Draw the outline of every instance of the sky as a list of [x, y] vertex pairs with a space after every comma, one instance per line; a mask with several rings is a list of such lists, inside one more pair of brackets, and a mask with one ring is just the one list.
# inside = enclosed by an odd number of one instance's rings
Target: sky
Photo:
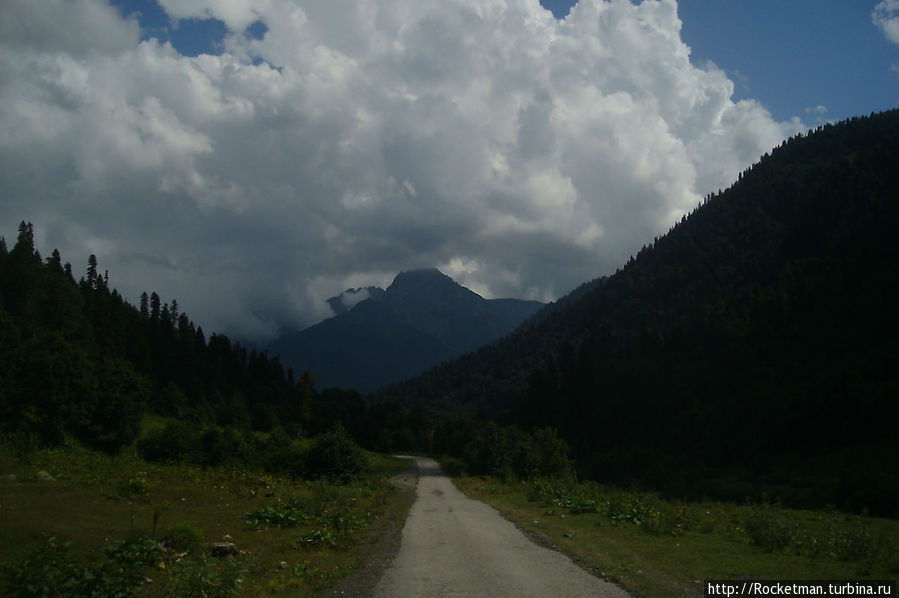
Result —
[[56, 247], [79, 273], [92, 252], [119, 291], [134, 304], [143, 290], [174, 300], [198, 325], [247, 341], [264, 342], [285, 328], [302, 328], [333, 314], [324, 300], [354, 286], [387, 286], [398, 271], [434, 266], [484, 296], [553, 300], [586, 281], [611, 272], [696, 206], [706, 194], [728, 187], [740, 172], [785, 138], [819, 124], [899, 106], [899, 1], [737, 0], [567, 0], [361, 0], [4, 0], [0, 5], [0, 232], [12, 246], [20, 220], [33, 222], [38, 246], [46, 256]]

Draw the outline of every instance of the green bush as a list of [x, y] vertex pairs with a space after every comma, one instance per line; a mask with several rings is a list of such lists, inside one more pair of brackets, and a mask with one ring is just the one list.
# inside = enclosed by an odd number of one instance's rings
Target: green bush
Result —
[[196, 460], [198, 437], [195, 427], [182, 421], [172, 421], [162, 428], [157, 428], [148, 432], [145, 437], [138, 441], [137, 448], [139, 455], [145, 460], [150, 462], [171, 463]]
[[204, 536], [201, 530], [194, 526], [188, 523], [177, 523], [167, 528], [164, 537], [165, 542], [168, 547], [177, 551], [188, 551], [196, 549], [204, 540]]
[[350, 438], [342, 427], [338, 425], [334, 430], [317, 438], [313, 443], [306, 455], [306, 470], [308, 475], [313, 478], [324, 478], [336, 483], [346, 484], [359, 475], [367, 468], [367, 459], [362, 449]]
[[300, 442], [294, 440], [278, 445], [266, 445], [267, 452], [264, 461], [264, 466], [267, 471], [287, 474], [295, 478], [301, 478], [305, 476], [306, 462], [306, 451], [302, 446]]
[[762, 505], [750, 509], [744, 519], [744, 528], [752, 544], [759, 546], [769, 552], [785, 548], [791, 545], [794, 537], [795, 527], [779, 510], [769, 505]]

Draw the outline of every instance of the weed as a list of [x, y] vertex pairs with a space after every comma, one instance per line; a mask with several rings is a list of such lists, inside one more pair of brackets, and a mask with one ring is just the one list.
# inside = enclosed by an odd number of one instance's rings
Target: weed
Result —
[[271, 526], [282, 528], [294, 527], [301, 523], [309, 521], [311, 517], [299, 508], [296, 502], [281, 507], [267, 506], [248, 512], [246, 516], [246, 524], [254, 528], [261, 529], [264, 527]]
[[333, 548], [337, 548], [337, 543], [334, 537], [329, 530], [320, 528], [315, 528], [299, 536], [294, 543], [295, 547], [303, 549], [308, 549], [323, 546]]
[[679, 509], [674, 506], [660, 503], [645, 510], [644, 517], [639, 521], [639, 526], [641, 530], [651, 535], [660, 536], [674, 536], [679, 535], [684, 532], [685, 516], [685, 509]]
[[476, 489], [477, 491], [490, 496], [494, 496], [499, 492], [499, 488], [495, 485], [490, 485], [488, 486], [480, 486]]
[[137, 535], [106, 547], [103, 558], [93, 559], [86, 566], [68, 554], [71, 543], [48, 535], [42, 545], [25, 558], [16, 566], [5, 568], [2, 578], [2, 587], [7, 597], [22, 598], [60, 596], [102, 596], [112, 598], [122, 598], [134, 596], [144, 579], [143, 570], [161, 560], [161, 552], [151, 540]]
[[234, 595], [238, 590], [247, 571], [245, 564], [242, 560], [238, 559], [217, 562], [204, 552], [198, 553], [168, 564], [166, 568], [167, 575], [165, 587], [167, 597], [174, 598], [226, 598]]
[[149, 477], [146, 471], [139, 471], [132, 475], [124, 478], [119, 485], [116, 492], [117, 496], [127, 499], [145, 499], [149, 497], [151, 487], [152, 487]]

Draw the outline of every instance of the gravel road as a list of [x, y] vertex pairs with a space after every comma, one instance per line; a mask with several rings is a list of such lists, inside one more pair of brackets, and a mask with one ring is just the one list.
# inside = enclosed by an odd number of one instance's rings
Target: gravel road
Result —
[[399, 553], [385, 572], [373, 594], [379, 598], [473, 597], [509, 598], [548, 597], [586, 597], [625, 598], [629, 595], [614, 584], [590, 575], [561, 553], [537, 546], [513, 525], [488, 506], [465, 496], [441, 472], [437, 463], [430, 459], [416, 458], [420, 474], [416, 500], [410, 511], [403, 530]]

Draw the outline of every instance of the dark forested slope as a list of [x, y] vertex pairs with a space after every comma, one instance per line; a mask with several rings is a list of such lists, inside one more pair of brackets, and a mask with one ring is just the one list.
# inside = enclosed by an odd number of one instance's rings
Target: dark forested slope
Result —
[[638, 481], [684, 495], [705, 493], [740, 498], [765, 494], [798, 503], [824, 503], [896, 513], [898, 444], [894, 413], [899, 392], [897, 321], [899, 290], [899, 110], [822, 127], [784, 142], [746, 171], [730, 189], [710, 197], [666, 235], [646, 246], [614, 275], [543, 311], [512, 335], [403, 385], [384, 390], [379, 397], [485, 414], [526, 426], [553, 425], [573, 446], [582, 470], [597, 479]]
[[108, 275], [99, 273], [95, 256], [90, 256], [85, 274], [76, 281], [69, 263], [64, 264], [57, 250], [44, 261], [35, 247], [33, 225], [22, 222], [15, 246], [10, 250], [0, 237], [0, 433], [45, 443], [56, 443], [71, 436], [92, 447], [113, 451], [135, 439], [142, 414], [148, 412], [172, 417], [201, 426], [208, 423], [245, 429], [270, 430], [279, 425], [309, 427], [313, 418], [309, 405], [302, 409], [302, 399], [314, 402], [317, 395], [267, 354], [248, 350], [217, 333], [208, 338], [179, 308], [175, 300], [164, 304], [156, 293], [141, 295], [139, 308], [130, 304], [109, 285]]

